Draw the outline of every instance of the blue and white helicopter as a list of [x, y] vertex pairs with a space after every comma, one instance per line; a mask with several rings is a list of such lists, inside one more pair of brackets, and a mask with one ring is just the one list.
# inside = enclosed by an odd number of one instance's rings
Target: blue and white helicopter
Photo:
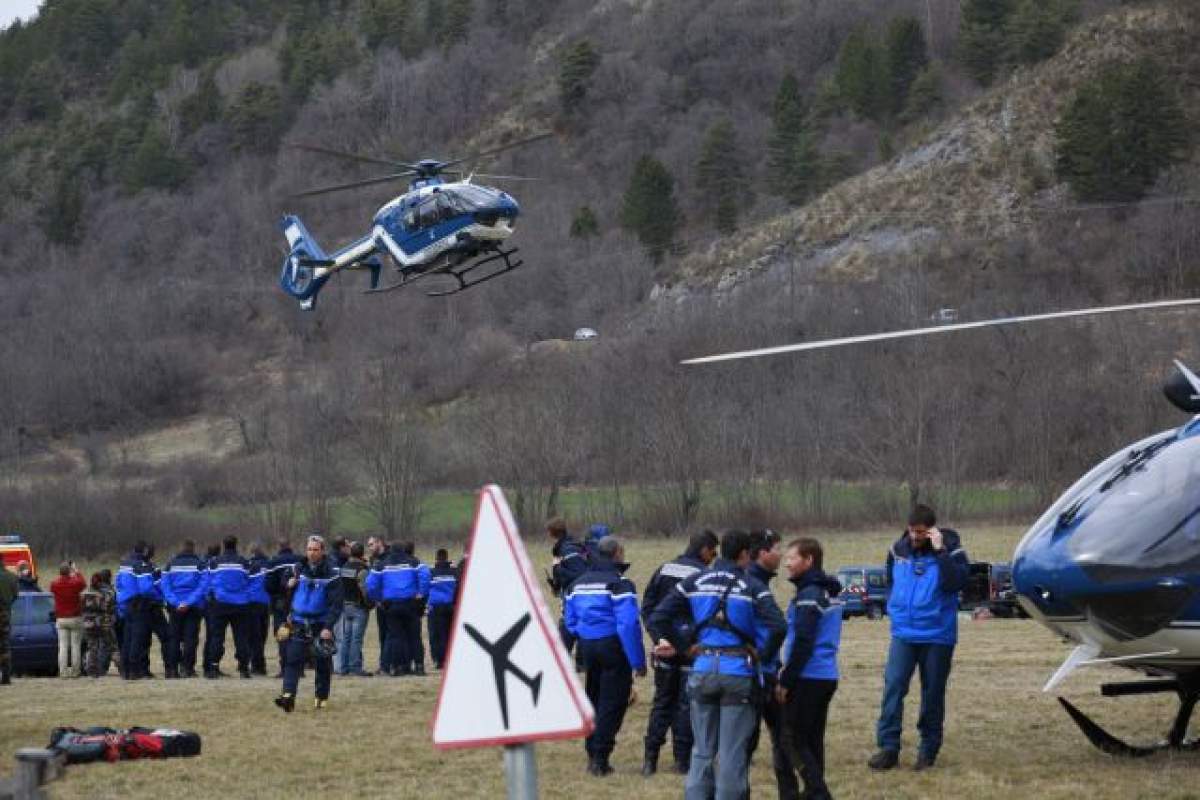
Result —
[[[1013, 556], [1013, 580], [1020, 604], [1037, 621], [1076, 646], [1043, 688], [1049, 692], [1078, 667], [1113, 664], [1142, 674], [1141, 680], [1102, 683], [1101, 694], [1110, 697], [1166, 692], [1176, 692], [1180, 707], [1165, 740], [1149, 746], [1130, 745], [1111, 735], [1064, 698], [1057, 698], [1088, 739], [1104, 753], [1135, 758], [1164, 750], [1200, 750], [1200, 740], [1187, 740], [1188, 725], [1200, 694], [1200, 378], [1177, 360], [1176, 370], [1163, 389], [1170, 402], [1193, 417], [1182, 425], [1135, 442], [1102, 461], [1068, 489], [1026, 532]], [[873, 334], [702, 357], [683, 363], [704, 363], [1096, 314], [1199, 305], [1198, 298], [1066, 311]]]
[[[552, 135], [545, 132], [467, 156], [446, 161], [427, 159], [412, 163], [384, 159], [305, 144], [290, 144], [293, 148], [365, 163], [384, 165], [398, 171], [382, 176], [319, 188], [292, 195], [297, 198], [316, 196], [410, 178], [409, 191], [385, 203], [374, 215], [370, 232], [330, 254], [325, 252], [296, 215], [286, 214], [279, 223], [290, 249], [279, 278], [280, 287], [306, 310], [314, 309], [319, 292], [333, 275], [343, 270], [368, 270], [371, 278], [367, 293], [389, 292], [430, 276], [439, 275], [454, 279], [453, 288], [427, 292], [430, 297], [457, 293], [518, 268], [524, 262], [512, 259], [517, 249], [503, 249], [520, 211], [517, 200], [502, 190], [472, 183], [473, 178], [501, 180], [531, 180], [515, 176], [470, 174], [448, 168], [545, 139]], [[389, 256], [400, 276], [386, 287], [378, 285], [383, 264], [382, 256]], [[499, 262], [503, 265], [472, 277], [477, 269]], [[460, 179], [446, 182], [445, 176], [454, 176]]]

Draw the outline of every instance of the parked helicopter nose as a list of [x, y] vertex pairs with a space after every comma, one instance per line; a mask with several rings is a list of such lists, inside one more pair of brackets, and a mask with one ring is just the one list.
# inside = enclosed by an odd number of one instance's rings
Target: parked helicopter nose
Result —
[[1084, 621], [1106, 637], [1120, 641], [1148, 636], [1174, 620], [1192, 603], [1200, 586], [1200, 476], [1197, 465], [1200, 443], [1192, 422], [1176, 431], [1163, 432], [1119, 451], [1081, 479], [1033, 525], [1014, 553], [1013, 585], [1026, 609], [1052, 627], [1060, 628]]

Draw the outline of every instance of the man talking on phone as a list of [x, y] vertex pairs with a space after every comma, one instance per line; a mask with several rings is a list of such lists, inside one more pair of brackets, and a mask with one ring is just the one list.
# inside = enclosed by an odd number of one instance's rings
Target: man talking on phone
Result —
[[877, 752], [867, 761], [870, 768], [884, 771], [897, 766], [901, 743], [903, 704], [914, 671], [919, 669], [921, 689], [920, 713], [917, 725], [920, 741], [914, 770], [933, 768], [942, 743], [946, 688], [957, 637], [958, 596], [970, 571], [968, 559], [956, 531], [937, 528], [935, 511], [926, 505], [916, 505], [910, 514], [906, 532], [892, 545], [886, 564], [889, 593], [887, 610], [891, 626], [891, 641], [885, 671], [881, 711], [877, 726]]

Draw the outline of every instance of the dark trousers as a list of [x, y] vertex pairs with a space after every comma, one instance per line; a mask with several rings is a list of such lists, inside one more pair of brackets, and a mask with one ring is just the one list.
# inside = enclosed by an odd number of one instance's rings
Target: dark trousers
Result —
[[431, 656], [435, 665], [440, 669], [443, 668], [450, 629], [453, 621], [454, 607], [451, 603], [429, 606], [428, 625], [429, 640]]
[[155, 604], [141, 604], [133, 602], [125, 620], [121, 653], [123, 674], [127, 679], [149, 675], [149, 652], [153, 634], [159, 641], [164, 666], [168, 674], [177, 672], [176, 644], [161, 605]]
[[407, 649], [408, 661], [413, 671], [424, 670], [425, 654], [421, 628], [421, 620], [425, 607], [425, 600], [415, 600], [409, 601], [409, 613], [405, 620], [405, 630], [407, 638]]
[[393, 674], [407, 674], [411, 672], [411, 657], [408, 651], [409, 642], [407, 631], [409, 619], [412, 615], [409, 601], [385, 601], [381, 607], [386, 626], [385, 651], [384, 660]]
[[[762, 721], [766, 723], [771, 743], [772, 765], [776, 780], [780, 800], [799, 800], [800, 792], [798, 783], [790, 756], [784, 741], [784, 707], [775, 700], [774, 693], [777, 678], [769, 673], [764, 673], [764, 684], [760, 699], [761, 705], [759, 710]], [[758, 747], [761, 726], [756, 725], [749, 741], [747, 764]]]
[[585, 691], [595, 710], [595, 727], [592, 734], [585, 740], [585, 747], [589, 757], [607, 761], [612, 752], [628, 706], [633, 677], [631, 668], [617, 635], [594, 640], [578, 639], [577, 644], [586, 669]]
[[903, 717], [903, 703], [914, 671], [919, 671], [921, 687], [921, 706], [917, 726], [920, 737], [920, 753], [935, 759], [942, 745], [945, 710], [945, 693], [951, 668], [954, 646], [938, 644], [913, 644], [892, 638], [884, 678], [884, 687], [880, 716], [877, 726], [877, 744], [882, 749], [900, 751]]
[[687, 681], [691, 671], [687, 667], [666, 661], [656, 661], [654, 669], [655, 690], [644, 741], [647, 755], [656, 757], [666, 740], [668, 730], [672, 736], [672, 748], [676, 763], [689, 765], [693, 739], [689, 702], [687, 694]]
[[170, 623], [179, 667], [186, 673], [193, 673], [195, 669], [201, 621], [204, 616], [204, 610], [190, 606], [185, 613], [173, 608], [169, 610]]
[[265, 646], [268, 635], [270, 619], [268, 604], [253, 603], [248, 606], [246, 624], [247, 644], [249, 651], [250, 670], [258, 674], [266, 674], [265, 659]]
[[[306, 633], [302, 627], [297, 626], [291, 637], [284, 644], [285, 655], [283, 669], [283, 692], [294, 696], [297, 691], [298, 683], [310, 654], [314, 634]], [[315, 696], [319, 699], [325, 699], [329, 697], [331, 685], [332, 657], [314, 656], [315, 674]]]
[[249, 670], [250, 651], [247, 630], [247, 606], [216, 603], [212, 611], [210, 636], [206, 642], [205, 663], [206, 670], [216, 669], [224, 655], [226, 630], [231, 627], [233, 636], [236, 662], [240, 671]]
[[794, 765], [798, 769], [805, 788], [805, 797], [820, 800], [831, 797], [824, 779], [825, 765], [824, 739], [829, 706], [839, 683], [835, 680], [800, 679], [796, 689], [792, 691], [782, 714], [784, 743]]
[[382, 605], [376, 607], [375, 612], [380, 650], [379, 671], [383, 673], [390, 673], [392, 665], [389, 660], [390, 654], [386, 642], [387, 635], [386, 614]]

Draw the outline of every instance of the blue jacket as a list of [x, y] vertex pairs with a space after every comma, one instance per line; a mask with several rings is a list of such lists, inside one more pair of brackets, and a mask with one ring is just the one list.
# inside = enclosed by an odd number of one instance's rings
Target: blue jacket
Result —
[[904, 534], [891, 548], [886, 561], [887, 578], [890, 591], [887, 609], [893, 637], [912, 644], [955, 644], [957, 640], [957, 616], [959, 593], [966, 581], [969, 571], [969, 562], [956, 531], [942, 528], [943, 550], [935, 553], [928, 547], [914, 553], [908, 534]]
[[269, 605], [271, 598], [266, 588], [266, 581], [270, 560], [264, 556], [251, 556], [248, 560], [248, 589], [247, 596], [248, 602], [252, 604]]
[[171, 608], [175, 609], [182, 605], [186, 605], [190, 608], [203, 608], [205, 604], [205, 595], [207, 591], [207, 570], [201, 557], [193, 553], [180, 553], [170, 560], [161, 573], [160, 588], [164, 600]]
[[135, 599], [142, 598], [152, 601], [160, 600], [160, 596], [156, 584], [156, 570], [153, 564], [142, 555], [131, 552], [119, 565], [115, 581], [118, 616], [122, 618], [126, 617], [129, 611], [129, 604]]
[[[760, 582], [769, 590], [771, 589], [771, 582], [778, 574], [766, 569], [753, 560], [746, 569], [747, 574]], [[759, 664], [765, 674], [773, 676], [778, 673], [781, 665], [779, 650], [771, 659], [762, 659]], [[760, 622], [756, 627], [756, 647], [761, 653], [770, 632], [766, 625]]]
[[418, 583], [417, 590], [417, 598], [428, 598], [430, 589], [431, 579], [431, 572], [430, 567], [414, 557], [414, 559], [417, 563], [417, 579]]
[[458, 572], [456, 567], [448, 561], [440, 561], [435, 563], [431, 573], [431, 579], [428, 600], [430, 606], [453, 605], [457, 594]]
[[[658, 606], [650, 617], [649, 626], [654, 639], [667, 639], [681, 652], [691, 644], [676, 637], [681, 621], [689, 621], [695, 631], [699, 651], [693, 665], [693, 672], [710, 672], [734, 676], [757, 677], [761, 673], [745, 649], [750, 645], [755, 646], [759, 659], [769, 661], [774, 658], [786, 632], [786, 622], [767, 587], [726, 559], [718, 559], [711, 567], [681, 582]], [[726, 622], [722, 623], [717, 616], [723, 605]]]
[[342, 613], [343, 599], [340, 572], [333, 559], [327, 556], [314, 566], [306, 559], [300, 562], [296, 569], [297, 585], [292, 594], [290, 617], [294, 622], [318, 625], [323, 629], [333, 629]]
[[552, 549], [552, 555], [558, 560], [552, 569], [551, 588], [556, 596], [565, 592], [575, 580], [588, 570], [589, 560], [587, 552], [581, 543], [566, 535], [557, 541]]
[[287, 611], [287, 596], [286, 583], [292, 576], [294, 567], [301, 561], [301, 557], [288, 548], [283, 548], [268, 561], [264, 583], [264, 587], [275, 609]]
[[388, 553], [371, 571], [366, 580], [366, 584], [368, 599], [374, 602], [389, 602], [411, 600], [420, 593], [419, 561], [408, 555], [400, 548], [392, 548]]
[[249, 562], [234, 550], [226, 550], [212, 560], [209, 565], [210, 593], [215, 602], [227, 605], [243, 606], [250, 602]]
[[[680, 582], [703, 571], [707, 567], [697, 553], [686, 552], [678, 557], [661, 565], [652, 575], [643, 594], [642, 603], [642, 613], [643, 619], [648, 629], [650, 618], [660, 603], [673, 592]], [[674, 641], [693, 643], [694, 632], [690, 618], [677, 620]], [[677, 665], [689, 661], [686, 655], [682, 654], [665, 661]]]
[[780, 675], [780, 683], [790, 689], [795, 689], [800, 679], [837, 680], [839, 676], [837, 658], [840, 643], [843, 615], [843, 602], [837, 598], [842, 588], [840, 583], [817, 568], [811, 568], [798, 578], [792, 580], [797, 592], [787, 611], [788, 631], [782, 651], [783, 665]]
[[564, 620], [567, 630], [582, 640], [596, 640], [618, 635], [624, 654], [633, 670], [645, 669], [646, 661], [635, 586], [622, 575], [628, 564], [618, 564], [599, 556], [593, 556], [591, 566], [567, 590], [564, 605]]

